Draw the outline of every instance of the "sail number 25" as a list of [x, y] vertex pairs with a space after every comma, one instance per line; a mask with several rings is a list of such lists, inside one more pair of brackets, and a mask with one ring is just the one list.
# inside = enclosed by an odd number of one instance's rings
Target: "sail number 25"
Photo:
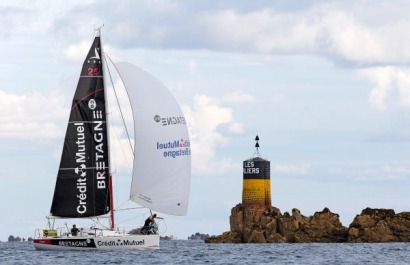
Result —
[[97, 67], [93, 68], [91, 67], [89, 68], [88, 69], [88, 75], [91, 76], [98, 76], [99, 74], [99, 68]]

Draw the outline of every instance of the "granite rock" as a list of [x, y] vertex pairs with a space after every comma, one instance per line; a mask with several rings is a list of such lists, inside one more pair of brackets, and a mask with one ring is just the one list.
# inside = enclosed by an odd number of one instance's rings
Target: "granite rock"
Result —
[[322, 243], [357, 242], [410, 242], [410, 212], [406, 212], [395, 214], [394, 210], [388, 209], [377, 209], [367, 208], [363, 210], [361, 214], [356, 217], [348, 228], [342, 225], [339, 219], [339, 215], [326, 208], [321, 211], [315, 212], [313, 216], [304, 216], [298, 209], [294, 208], [290, 214], [286, 212], [282, 214], [278, 208], [274, 207], [264, 210], [253, 209], [248, 213], [240, 203], [231, 209], [230, 224], [230, 231], [226, 232], [219, 236], [214, 236], [207, 239], [206, 243], [297, 243], [318, 242]]

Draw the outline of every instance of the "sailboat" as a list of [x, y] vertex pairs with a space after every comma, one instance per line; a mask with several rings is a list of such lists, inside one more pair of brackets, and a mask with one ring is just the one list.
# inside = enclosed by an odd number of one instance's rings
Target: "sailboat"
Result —
[[[113, 197], [113, 187], [107, 117], [106, 90], [104, 73], [107, 66], [107, 60], [103, 52], [100, 27], [96, 32], [93, 43], [83, 64], [78, 84], [73, 99], [58, 173], [47, 228], [37, 229], [33, 243], [36, 250], [98, 250], [158, 248], [160, 244], [160, 235], [156, 233], [146, 234], [132, 234], [118, 231], [115, 227], [115, 213]], [[159, 81], [149, 74], [128, 62], [113, 63], [127, 92], [132, 111], [134, 123], [134, 151], [132, 177], [130, 181], [130, 200], [147, 209], [161, 213], [181, 216], [187, 213], [189, 197], [191, 168], [191, 156], [190, 141], [186, 121], [180, 108], [173, 96]], [[100, 228], [94, 227], [81, 229], [77, 235], [71, 233], [67, 226], [62, 228], [54, 227], [55, 220], [64, 218], [105, 218], [109, 220], [109, 226]]]

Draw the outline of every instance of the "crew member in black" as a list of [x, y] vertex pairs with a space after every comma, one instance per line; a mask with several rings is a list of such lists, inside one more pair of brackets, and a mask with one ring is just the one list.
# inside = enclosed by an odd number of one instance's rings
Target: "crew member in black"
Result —
[[154, 220], [157, 216], [158, 215], [154, 214], [150, 216], [145, 220], [144, 226], [141, 229], [141, 234], [149, 234], [150, 232], [150, 225], [154, 223], [156, 221]]
[[155, 214], [154, 214], [150, 216], [145, 220], [144, 227], [148, 228], [153, 221], [154, 223], [154, 219], [158, 216]]
[[76, 226], [75, 224], [74, 224], [71, 230], [72, 237], [73, 236], [77, 236], [79, 231], [79, 230]]

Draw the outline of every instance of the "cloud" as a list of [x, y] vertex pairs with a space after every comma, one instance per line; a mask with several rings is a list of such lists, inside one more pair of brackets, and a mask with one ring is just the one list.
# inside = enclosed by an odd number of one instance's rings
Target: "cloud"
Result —
[[110, 22], [103, 30], [103, 35], [108, 37], [110, 44], [122, 48], [138, 48], [136, 47], [175, 49], [202, 49], [227, 52], [242, 52], [276, 54], [306, 54], [326, 57], [336, 62], [343, 62], [356, 66], [380, 64], [402, 64], [410, 62], [410, 35], [403, 33], [403, 29], [410, 27], [410, 22], [407, 18], [408, 2], [402, 2], [398, 5], [390, 2], [370, 3], [363, 1], [348, 1], [338, 2], [318, 1], [306, 4], [292, 4], [280, 2], [273, 3], [261, 0], [250, 3], [243, 1], [226, 1], [222, 4], [198, 3], [180, 3], [176, 1], [127, 1], [119, 3], [106, 0], [102, 0], [99, 5], [95, 5], [94, 1], [77, 3], [53, 4], [47, 9], [53, 14], [59, 14], [56, 20], [37, 11], [48, 5], [48, 1], [39, 1], [33, 9], [24, 9], [10, 4], [0, 9], [3, 33], [8, 36], [16, 26], [21, 30], [28, 26], [33, 29], [51, 32], [67, 43], [67, 39], [74, 40], [89, 38], [93, 27], [101, 26], [105, 20]]
[[69, 45], [69, 46], [65, 52], [65, 54], [66, 58], [70, 61], [76, 62], [80, 62], [83, 61], [86, 56], [88, 51], [90, 48], [90, 41], [82, 41], [80, 42], [75, 44]]
[[[53, 20], [54, 16], [61, 16], [62, 12], [66, 10], [73, 10], [80, 5], [87, 5], [93, 3], [93, 1], [85, 0], [80, 3], [74, 3], [70, 1], [62, 2], [43, 0], [36, 0], [38, 1], [33, 1], [28, 4], [24, 4], [24, 1], [3, 1], [0, 7], [0, 37], [7, 38], [19, 38], [24, 35], [42, 32], [50, 33], [49, 31], [52, 25], [56, 26]], [[67, 32], [74, 32], [68, 28]]]
[[[73, 62], [77, 64], [83, 62], [86, 57], [92, 43], [93, 42], [89, 39], [90, 40], [85, 40], [69, 45], [67, 49], [64, 52], [65, 57], [69, 62]], [[104, 44], [104, 52], [110, 53], [110, 57], [115, 58], [117, 51], [113, 50], [113, 52], [111, 46], [109, 45]], [[111, 50], [112, 52], [114, 54], [111, 54]]]
[[110, 138], [111, 156], [116, 159], [111, 159], [112, 164], [111, 165], [112, 171], [115, 173], [125, 173], [131, 176], [133, 167], [133, 156], [134, 140], [132, 139], [129, 140], [126, 134], [125, 130], [123, 126], [110, 126]]
[[196, 60], [193, 59], [188, 62], [188, 67], [189, 71], [191, 74], [195, 74], [197, 72], [198, 68], [198, 66]]
[[[157, 1], [157, 8], [146, 2], [124, 5], [111, 8], [114, 24], [113, 34], [119, 37], [117, 44], [121, 46], [134, 47], [138, 46], [186, 49], [210, 49], [214, 50], [265, 53], [300, 53], [315, 54], [360, 64], [368, 64], [388, 62], [395, 63], [409, 62], [410, 54], [406, 48], [410, 43], [410, 36], [401, 33], [400, 29], [409, 27], [410, 23], [406, 19], [400, 20], [392, 20], [384, 19], [382, 24], [377, 22], [380, 17], [379, 6], [368, 5], [357, 2], [348, 4], [334, 3], [321, 3], [305, 6], [295, 12], [288, 12], [274, 5], [260, 5], [256, 3], [253, 7], [249, 5], [241, 9], [232, 3], [216, 8], [210, 4], [200, 11], [196, 10], [196, 5], [179, 5], [175, 2]], [[122, 17], [129, 11], [125, 10], [140, 10], [142, 17], [133, 19], [124, 24], [121, 19], [115, 17]], [[393, 12], [400, 17], [406, 18], [407, 14], [403, 12], [398, 12], [393, 4], [384, 6], [385, 13]], [[146, 14], [157, 14], [162, 16], [161, 20]], [[180, 23], [182, 19], [191, 21], [188, 23]], [[135, 4], [139, 8], [131, 8]]]
[[410, 167], [397, 164], [385, 163], [387, 164], [366, 168], [358, 169], [354, 169], [348, 178], [349, 180], [358, 181], [368, 182], [383, 181], [401, 181], [405, 180], [410, 181]]
[[[352, 12], [351, 6], [338, 3], [330, 4], [319, 4], [297, 12], [290, 13], [267, 8], [240, 13], [232, 9], [224, 10], [210, 14], [204, 15], [205, 24], [208, 28], [215, 48], [219, 49], [263, 53], [291, 53], [310, 54], [324, 56], [337, 61], [343, 61], [355, 64], [402, 63], [410, 61], [410, 54], [407, 48], [410, 43], [410, 37], [402, 34], [400, 29], [409, 27], [410, 23], [405, 20], [396, 20], [386, 21], [381, 25], [375, 22], [380, 15], [377, 8], [362, 5], [356, 1], [355, 5], [356, 11]], [[387, 5], [385, 9], [387, 13], [395, 7]], [[404, 12], [398, 15], [405, 17]]]
[[227, 125], [230, 133], [243, 133], [243, 125], [234, 121], [232, 109], [223, 105], [223, 101], [216, 98], [205, 95], [198, 95], [194, 97], [193, 106], [183, 106], [183, 111], [189, 126], [192, 147], [193, 173], [202, 175], [207, 174], [215, 174], [219, 175], [228, 172], [234, 168], [239, 167], [230, 158], [218, 157], [216, 150], [228, 144], [229, 142], [229, 135], [224, 134], [219, 130], [222, 125]]
[[33, 10], [26, 8], [22, 8], [18, 6], [14, 6], [9, 4], [7, 5], [2, 5], [0, 8], [0, 35], [2, 38], [6, 38], [10, 37], [15, 29], [19, 28], [23, 28], [31, 25], [28, 22]]
[[241, 91], [237, 91], [224, 96], [222, 100], [227, 103], [247, 103], [254, 102], [255, 100], [255, 98], [251, 95], [245, 93]]
[[231, 133], [239, 134], [244, 132], [245, 131], [244, 126], [242, 123], [234, 122], [232, 122], [229, 126], [228, 131]]
[[410, 107], [410, 68], [387, 66], [385, 67], [376, 67], [363, 69], [359, 71], [360, 76], [372, 82], [375, 86], [372, 90], [369, 96], [369, 101], [371, 106], [378, 110], [383, 111], [389, 106], [397, 106], [409, 109]]
[[63, 101], [57, 92], [52, 92], [45, 96], [38, 93], [30, 93], [21, 95], [17, 95], [1, 91], [0, 92], [0, 137], [2, 138], [27, 140], [34, 141], [54, 139], [61, 137], [64, 129], [60, 128], [55, 122], [62, 119], [68, 119], [68, 109], [63, 108], [61, 102]]
[[310, 164], [305, 163], [305, 164], [296, 165], [294, 164], [277, 164], [273, 167], [273, 171], [278, 174], [295, 175], [306, 175], [308, 172], [310, 168]]

